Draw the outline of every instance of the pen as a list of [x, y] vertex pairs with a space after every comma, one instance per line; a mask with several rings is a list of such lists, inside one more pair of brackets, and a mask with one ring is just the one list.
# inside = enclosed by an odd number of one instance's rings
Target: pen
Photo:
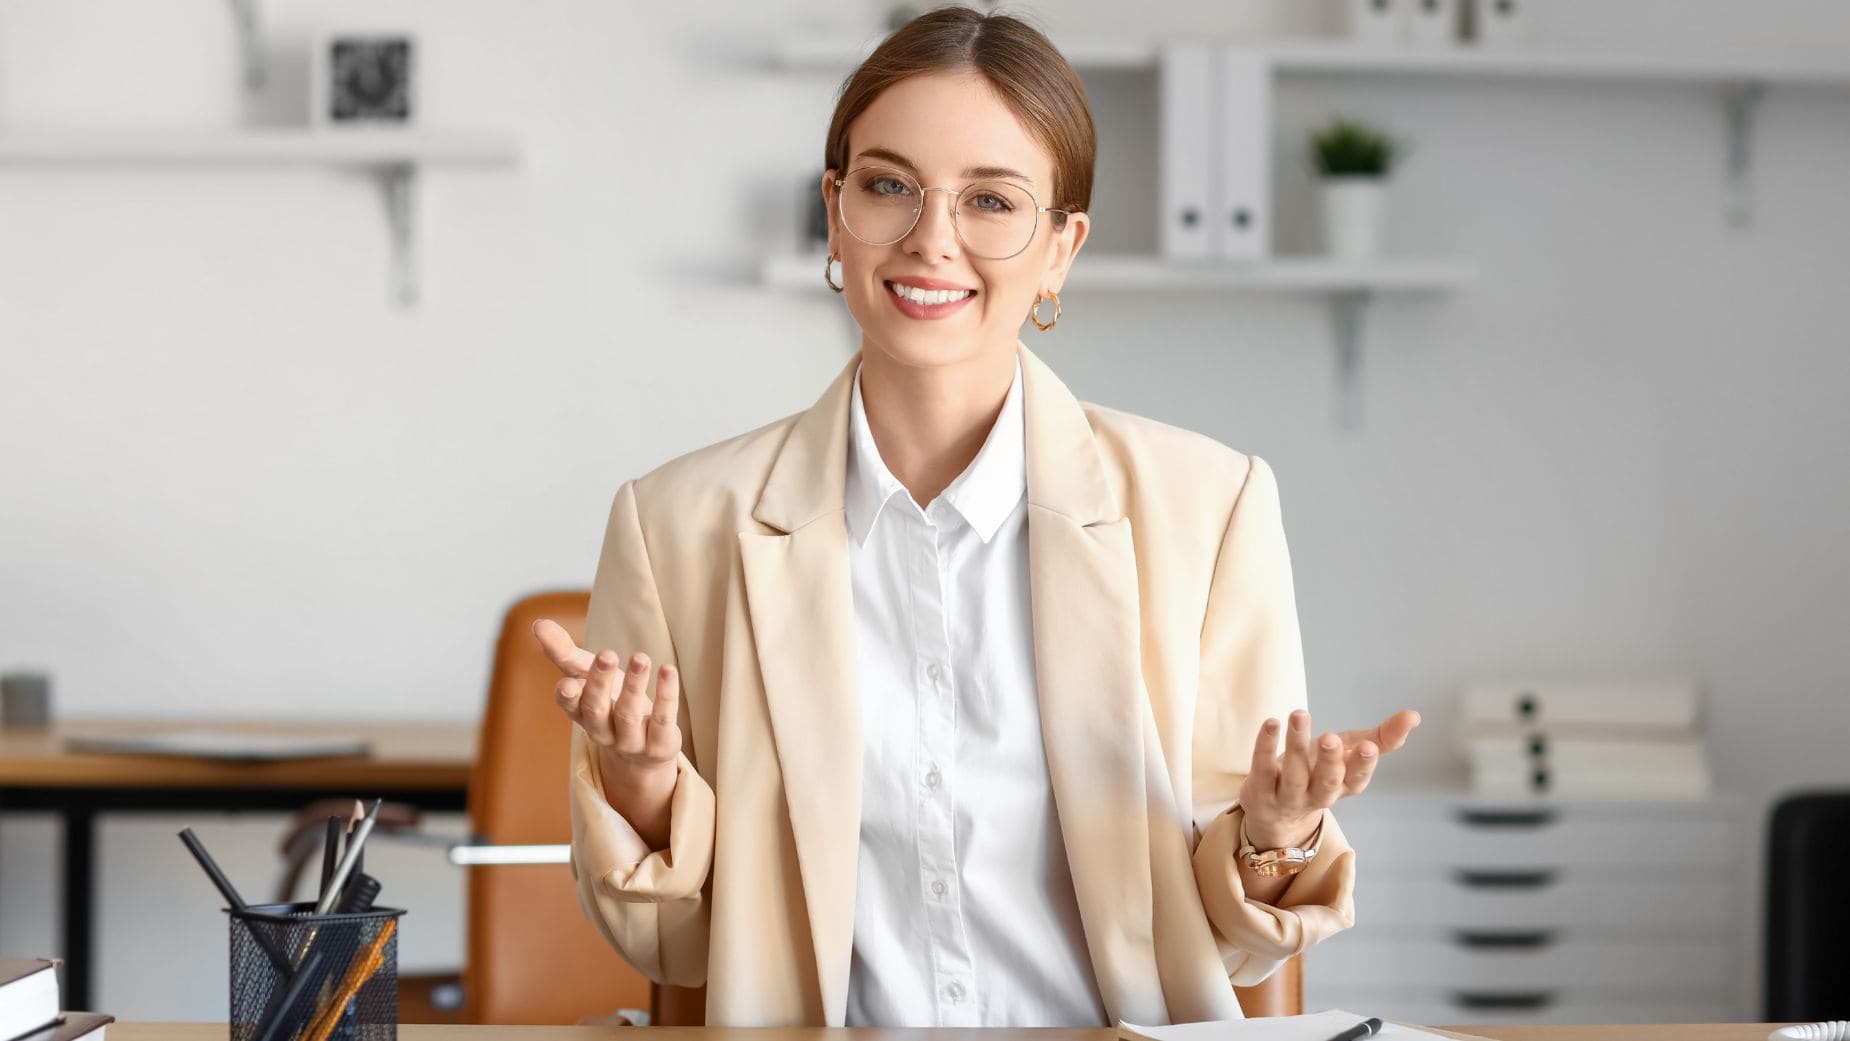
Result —
[[[189, 827], [178, 832], [179, 837], [234, 911], [243, 912], [247, 906], [235, 888], [207, 851], [201, 841]], [[276, 947], [272, 935], [253, 925], [249, 931], [277, 970], [287, 975], [293, 971], [293, 965], [286, 955]]]
[[1374, 1035], [1382, 1029], [1383, 1024], [1381, 1019], [1372, 1017], [1331, 1037], [1328, 1041], [1361, 1041]]
[[327, 820], [326, 825], [319, 889], [317, 893], [317, 901], [326, 892], [334, 871], [339, 853], [341, 830], [340, 818], [331, 815]]
[[341, 891], [371, 831], [375, 825], [384, 799], [376, 799], [371, 809], [355, 829], [339, 864], [336, 868], [328, 890], [323, 893], [314, 912], [319, 915], [329, 914], [339, 899]]

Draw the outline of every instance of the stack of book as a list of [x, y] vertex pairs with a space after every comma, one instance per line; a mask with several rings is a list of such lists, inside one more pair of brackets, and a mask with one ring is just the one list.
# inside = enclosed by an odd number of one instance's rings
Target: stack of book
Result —
[[1709, 793], [1711, 784], [1697, 689], [1689, 683], [1598, 684], [1549, 682], [1533, 683], [1489, 682], [1469, 685], [1464, 692], [1462, 735], [1470, 761], [1473, 790], [1489, 795], [1527, 794], [1601, 798], [1701, 798]]
[[61, 1012], [56, 960], [0, 958], [0, 1041], [104, 1041], [106, 1024], [115, 1021], [111, 1016], [95, 1013]]

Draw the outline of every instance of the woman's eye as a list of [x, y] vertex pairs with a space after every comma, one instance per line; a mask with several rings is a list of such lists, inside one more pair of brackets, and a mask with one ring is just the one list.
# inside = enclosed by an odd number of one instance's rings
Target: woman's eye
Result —
[[909, 193], [908, 186], [903, 182], [893, 178], [882, 177], [871, 179], [868, 183], [869, 189], [878, 194], [892, 195]]
[[1007, 200], [998, 195], [990, 193], [981, 193], [972, 201], [978, 208], [987, 212], [1000, 213], [1010, 212], [1013, 208]]

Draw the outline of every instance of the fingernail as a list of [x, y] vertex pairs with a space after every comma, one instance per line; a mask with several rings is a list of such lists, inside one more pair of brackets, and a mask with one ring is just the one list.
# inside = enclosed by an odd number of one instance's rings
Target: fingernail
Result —
[[1327, 735], [1320, 740], [1320, 747], [1326, 750], [1333, 750], [1338, 747], [1339, 741], [1332, 735]]
[[1307, 728], [1308, 722], [1308, 714], [1300, 710], [1293, 713], [1291, 718], [1293, 729], [1301, 731]]
[[1375, 749], [1371, 747], [1366, 747], [1359, 750], [1359, 753], [1362, 758], [1373, 758], [1377, 754]]
[[647, 665], [645, 661], [639, 658], [632, 661], [631, 671], [638, 674], [642, 674], [646, 672]]
[[1275, 733], [1279, 727], [1279, 722], [1275, 719], [1268, 719], [1263, 726], [1266, 733]]
[[598, 654], [594, 663], [599, 667], [605, 669], [614, 669], [617, 665], [617, 659], [613, 652], [606, 651]]

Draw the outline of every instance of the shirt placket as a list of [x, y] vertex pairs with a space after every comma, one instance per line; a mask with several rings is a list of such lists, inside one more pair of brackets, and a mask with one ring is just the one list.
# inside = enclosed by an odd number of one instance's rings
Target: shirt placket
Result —
[[926, 515], [915, 517], [910, 527], [908, 566], [910, 584], [917, 593], [912, 644], [917, 650], [913, 667], [920, 747], [917, 787], [919, 808], [918, 861], [931, 959], [934, 1005], [939, 1026], [980, 1026], [976, 999], [977, 990], [967, 931], [963, 926], [955, 841], [955, 695], [946, 616], [946, 568], [948, 531], [931, 518], [947, 505], [940, 498]]

